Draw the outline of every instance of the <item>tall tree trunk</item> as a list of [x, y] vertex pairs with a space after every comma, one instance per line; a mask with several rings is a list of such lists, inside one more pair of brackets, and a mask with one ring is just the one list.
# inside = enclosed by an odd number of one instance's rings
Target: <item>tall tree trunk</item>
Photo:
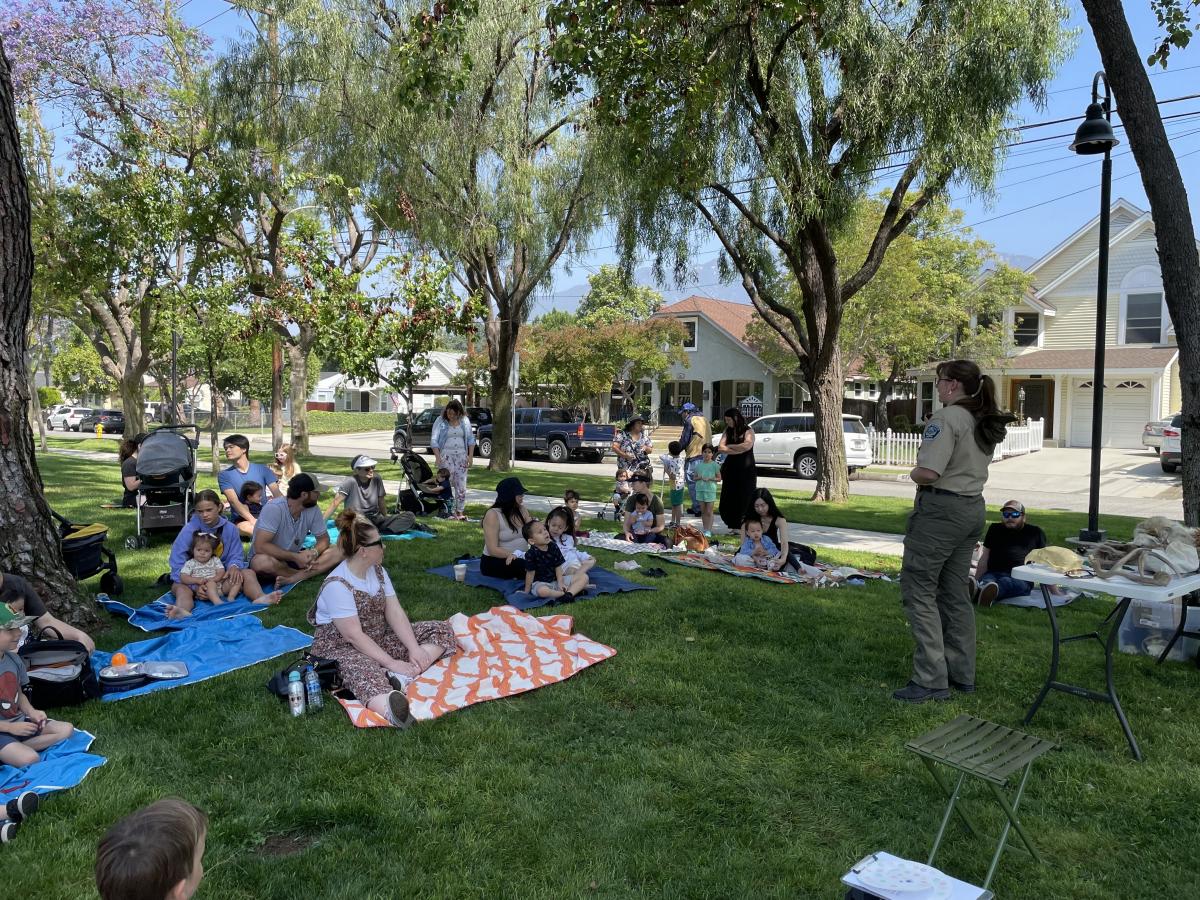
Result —
[[879, 395], [877, 399], [875, 422], [875, 427], [882, 432], [890, 428], [890, 418], [887, 405], [894, 392], [899, 373], [899, 364], [893, 361], [887, 378], [880, 382]]
[[[311, 339], [307, 339], [303, 329], [295, 342], [288, 342], [287, 349], [290, 370], [291, 434], [291, 444], [296, 454], [307, 454], [309, 450], [309, 437], [307, 417], [307, 406], [308, 357], [311, 346]], [[273, 443], [273, 448], [279, 447], [278, 443]]]
[[1188, 199], [1177, 162], [1166, 135], [1151, 84], [1119, 0], [1082, 0], [1125, 127], [1125, 134], [1140, 171], [1153, 216], [1160, 265], [1166, 300], [1176, 333], [1182, 389], [1182, 469], [1184, 516], [1187, 525], [1200, 526], [1200, 262]]
[[27, 416], [30, 385], [27, 368], [27, 331], [30, 314], [33, 268], [30, 201], [23, 163], [8, 60], [0, 41], [0, 570], [20, 574], [28, 580], [57, 615], [83, 625], [95, 620], [89, 603], [82, 598], [63, 561], [57, 531], [45, 499]]
[[283, 356], [281, 337], [275, 334], [272, 344], [271, 414], [272, 449], [277, 448], [283, 443]]
[[30, 417], [31, 425], [36, 425], [39, 437], [39, 451], [44, 453], [48, 451], [45, 416], [43, 412], [36, 384], [37, 365], [36, 360], [31, 353], [29, 363], [27, 367], [29, 383], [28, 387], [30, 399]]
[[842, 420], [844, 385], [840, 351], [835, 345], [826, 359], [821, 353], [806, 360], [806, 378], [812, 399], [818, 459], [817, 483], [812, 500], [845, 503], [849, 495], [844, 433]]
[[145, 431], [145, 416], [144, 385], [142, 373], [140, 367], [126, 369], [119, 381], [119, 387], [125, 424], [123, 433], [125, 438], [131, 438], [141, 432]]
[[488, 467], [493, 471], [509, 471], [512, 467], [512, 427], [511, 423], [514, 395], [511, 387], [510, 376], [518, 335], [519, 323], [514, 322], [512, 310], [519, 306], [510, 296], [507, 303], [501, 305], [495, 320], [488, 322], [487, 329], [489, 352], [490, 399], [493, 422], [493, 448]]

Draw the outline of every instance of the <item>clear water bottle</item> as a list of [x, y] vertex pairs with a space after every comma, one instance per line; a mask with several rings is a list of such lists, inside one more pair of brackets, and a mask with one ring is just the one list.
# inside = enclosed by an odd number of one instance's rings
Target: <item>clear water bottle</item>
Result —
[[293, 717], [298, 717], [303, 715], [305, 711], [305, 688], [299, 671], [292, 671], [288, 677], [288, 699], [290, 712]]
[[313, 712], [322, 708], [323, 702], [322, 692], [319, 679], [313, 667], [310, 664], [305, 671], [304, 682], [306, 690], [306, 696], [308, 711]]

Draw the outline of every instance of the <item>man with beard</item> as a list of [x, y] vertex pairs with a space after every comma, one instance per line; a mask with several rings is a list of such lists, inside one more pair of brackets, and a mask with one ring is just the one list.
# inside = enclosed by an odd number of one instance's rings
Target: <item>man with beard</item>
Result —
[[[302, 472], [290, 479], [286, 497], [274, 499], [264, 506], [255, 526], [249, 553], [249, 565], [264, 586], [271, 580], [280, 588], [329, 571], [342, 561], [343, 555], [336, 545], [331, 544], [318, 504], [320, 489], [311, 475]], [[311, 547], [305, 547], [310, 536], [316, 541]]]

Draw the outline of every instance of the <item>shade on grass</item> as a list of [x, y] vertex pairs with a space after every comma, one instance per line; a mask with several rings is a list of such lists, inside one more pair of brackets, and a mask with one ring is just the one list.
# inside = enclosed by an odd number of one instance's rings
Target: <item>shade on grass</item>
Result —
[[[997, 607], [980, 613], [979, 694], [947, 704], [901, 707], [887, 695], [908, 677], [909, 640], [895, 584], [817, 591], [670, 567], [667, 578], [646, 581], [658, 589], [576, 604], [576, 630], [618, 648], [617, 656], [563, 683], [509, 700], [484, 703], [405, 732], [355, 730], [335, 704], [298, 721], [263, 686], [281, 660], [173, 692], [71, 710], [68, 717], [97, 735], [96, 750], [110, 760], [77, 789], [54, 797], [5, 852], [5, 896], [89, 897], [95, 844], [108, 823], [165, 794], [183, 795], [209, 812], [211, 824], [202, 897], [228, 898], [459, 896], [554, 898], [581, 896], [839, 897], [838, 878], [857, 858], [876, 848], [923, 860], [944, 802], [905, 740], [965, 711], [1016, 728], [1045, 675], [1049, 645], [1044, 612]], [[1148, 761], [1133, 763], [1110, 708], [1055, 694], [1028, 730], [1064, 745], [1035, 766], [1021, 816], [1050, 865], [1038, 866], [1019, 850], [1006, 853], [993, 887], [1007, 898], [1196, 897], [1194, 821], [1200, 798], [1195, 667], [1121, 655], [1116, 661], [1118, 688]], [[414, 619], [478, 612], [492, 597], [423, 572], [429, 566], [479, 549], [478, 526], [440, 522], [438, 540], [386, 546], [386, 565]], [[117, 484], [116, 466], [53, 456], [40, 459], [53, 506], [77, 520], [110, 522], [114, 550], [133, 529], [130, 512], [95, 508], [101, 485]], [[159, 538], [149, 550], [117, 551], [131, 603], [158, 595], [152, 580], [165, 568], [167, 543]], [[952, 826], [938, 863], [960, 877], [981, 879], [991, 847]], [[262, 620], [301, 627], [317, 586], [304, 583]], [[1100, 684], [1099, 650], [1076, 646], [1065, 659], [1063, 678]], [[1081, 600], [1060, 612], [1065, 628], [1080, 629], [1110, 608], [1102, 601]], [[111, 619], [98, 643], [110, 649], [143, 635]], [[896, 571], [895, 559], [830, 553], [830, 560]], [[973, 792], [984, 826], [997, 833], [1002, 820]], [[597, 550], [602, 566], [616, 557]]]

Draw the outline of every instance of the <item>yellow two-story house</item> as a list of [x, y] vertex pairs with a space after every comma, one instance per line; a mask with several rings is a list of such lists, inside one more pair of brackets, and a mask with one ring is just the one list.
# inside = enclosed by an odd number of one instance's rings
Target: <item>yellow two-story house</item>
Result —
[[[1093, 378], [1096, 337], [1096, 303], [1099, 215], [1026, 269], [1033, 277], [1033, 286], [1021, 304], [1004, 312], [1015, 343], [1012, 353], [987, 371], [998, 384], [1000, 405], [1016, 412], [1022, 407], [1027, 418], [1044, 418], [1046, 442], [1059, 446], [1090, 447], [1092, 434]], [[1166, 306], [1151, 214], [1120, 198], [1111, 208], [1104, 391], [1103, 447], [1139, 448], [1145, 424], [1179, 410], [1181, 394], [1178, 356], [1172, 324]], [[932, 372], [923, 372], [919, 377], [917, 418], [936, 404]]]

